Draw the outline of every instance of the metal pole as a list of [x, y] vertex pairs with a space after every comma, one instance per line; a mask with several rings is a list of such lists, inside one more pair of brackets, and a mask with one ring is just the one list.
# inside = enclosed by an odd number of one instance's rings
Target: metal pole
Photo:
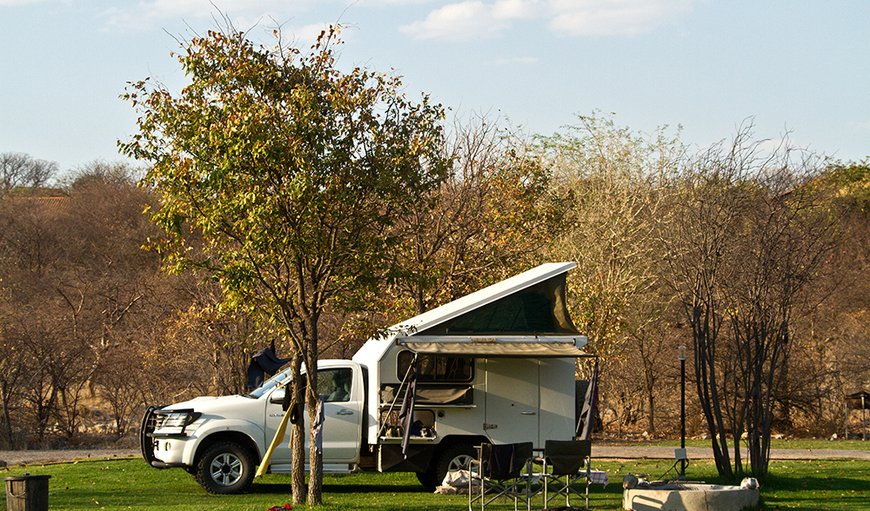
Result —
[[845, 411], [844, 436], [844, 440], [848, 440], [848, 428], [849, 422], [850, 410], [848, 402], [848, 398], [845, 401]]
[[[680, 359], [681, 373], [681, 444], [680, 442], [681, 449], [685, 449], [686, 428], [685, 421], [685, 358], [683, 355]], [[679, 461], [681, 466], [680, 473], [680, 478], [685, 481], [685, 468], [686, 460], [683, 459]]]
[[866, 417], [865, 419], [866, 409], [865, 396], [862, 392], [861, 400], [862, 410], [862, 441], [866, 441]]

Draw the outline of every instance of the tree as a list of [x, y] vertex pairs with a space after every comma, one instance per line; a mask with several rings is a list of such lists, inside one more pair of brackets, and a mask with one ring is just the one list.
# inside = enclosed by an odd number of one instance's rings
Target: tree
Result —
[[[125, 96], [139, 113], [138, 133], [120, 147], [128, 155], [151, 163], [144, 183], [161, 196], [151, 218], [169, 234], [161, 249], [173, 268], [199, 267], [207, 269], [221, 285], [225, 294], [224, 307], [260, 312], [279, 327], [295, 348], [293, 407], [304, 401], [313, 423], [317, 407], [317, 364], [321, 322], [326, 307], [359, 307], [355, 293], [374, 284], [389, 250], [397, 241], [387, 230], [406, 207], [439, 183], [443, 177], [441, 107], [430, 103], [425, 95], [420, 103], [412, 103], [400, 92], [401, 80], [359, 68], [341, 73], [334, 64], [337, 28], [326, 30], [306, 55], [280, 43], [272, 50], [254, 44], [245, 34], [231, 27], [192, 39], [177, 58], [190, 82], [177, 96], [165, 87], [142, 81], [131, 84]], [[322, 458], [311, 440], [308, 504], [321, 503]], [[302, 502], [302, 448], [293, 449], [295, 502]], [[186, 229], [198, 233], [204, 242], [196, 248], [187, 242]], [[302, 424], [295, 424], [292, 435], [301, 447]], [[308, 369], [303, 382], [298, 371], [303, 361]]]
[[37, 190], [46, 184], [59, 171], [56, 163], [34, 158], [24, 153], [0, 153], [0, 197], [16, 189], [24, 188], [31, 191]]
[[477, 118], [464, 123], [456, 122], [444, 150], [444, 156], [451, 164], [450, 173], [442, 183], [420, 200], [413, 203], [395, 228], [401, 243], [394, 252], [394, 268], [390, 291], [382, 294], [382, 308], [395, 320], [420, 313], [523, 270], [536, 263], [542, 256], [541, 248], [556, 237], [563, 206], [549, 191], [550, 175], [524, 139], [483, 118]]
[[[663, 335], [651, 333], [658, 329], [670, 298], [662, 291], [660, 250], [652, 241], [673, 219], [666, 207], [668, 193], [665, 183], [677, 172], [684, 153], [683, 145], [663, 126], [652, 137], [616, 125], [612, 117], [595, 113], [589, 116], [578, 116], [577, 122], [552, 136], [539, 139], [546, 163], [552, 167], [554, 189], [570, 203], [563, 218], [563, 232], [552, 244], [551, 251], [559, 259], [576, 261], [579, 267], [569, 275], [569, 300], [575, 325], [590, 338], [590, 349], [603, 359], [601, 385], [603, 406], [620, 426], [638, 421], [645, 404], [648, 409], [648, 430], [653, 431], [656, 380], [660, 377], [656, 360], [663, 350]], [[646, 404], [638, 392], [639, 387], [646, 391]], [[633, 370], [624, 375], [622, 369], [630, 366]], [[608, 379], [608, 373], [620, 376]]]
[[[714, 456], [720, 476], [731, 478], [745, 473], [739, 443], [745, 431], [749, 449], [751, 470], [758, 478], [767, 474], [771, 427], [796, 332], [795, 319], [805, 314], [813, 302], [806, 302], [804, 293], [833, 248], [833, 220], [807, 183], [819, 171], [816, 163], [785, 145], [766, 153], [759, 142], [752, 141], [751, 126], [741, 130], [730, 146], [715, 146], [702, 154], [675, 180], [676, 200], [672, 206], [680, 219], [665, 238], [669, 282], [677, 296], [692, 331], [695, 378], [700, 403], [713, 441]], [[733, 468], [729, 452], [729, 431], [734, 439]]]
[[10, 396], [24, 396], [33, 422], [32, 430], [37, 441], [42, 441], [53, 424], [68, 438], [75, 436], [82, 427], [85, 393], [101, 388], [95, 375], [106, 367], [105, 357], [113, 351], [129, 351], [127, 347], [140, 325], [133, 320], [143, 312], [141, 305], [150, 292], [149, 279], [159, 268], [158, 258], [139, 249], [154, 229], [142, 213], [145, 191], [137, 188], [126, 166], [105, 164], [97, 162], [80, 169], [62, 191], [38, 189], [26, 194], [17, 192], [4, 197], [0, 203], [0, 263], [4, 267], [0, 298], [0, 311], [6, 326], [0, 334], [14, 355], [4, 362], [24, 365], [19, 379], [5, 378], [6, 383], [17, 382], [22, 392], [9, 392]]
[[843, 430], [843, 403], [845, 395], [866, 388], [870, 378], [868, 336], [870, 325], [866, 318], [870, 305], [870, 283], [867, 278], [870, 251], [870, 224], [868, 217], [870, 202], [870, 159], [856, 162], [834, 162], [827, 165], [824, 171], [806, 186], [823, 198], [823, 204], [838, 223], [839, 239], [833, 255], [825, 264], [820, 277], [809, 284], [808, 295], [818, 297], [821, 302], [808, 316], [796, 318], [797, 329], [804, 334], [792, 340], [792, 353], [782, 385], [783, 392], [778, 401], [777, 428], [799, 429], [808, 433], [827, 436]]
[[[222, 295], [219, 287], [209, 282], [198, 282], [188, 288], [193, 301], [186, 310], [180, 311], [171, 324], [170, 331], [165, 340], [175, 352], [187, 355], [178, 371], [190, 372], [190, 360], [200, 360], [197, 370], [202, 372], [200, 394], [217, 393], [217, 395], [246, 394], [246, 369], [252, 355], [270, 339], [268, 325], [257, 324], [256, 317], [220, 308]], [[284, 352], [279, 345], [279, 353]]]
[[[58, 345], [57, 326], [50, 311], [57, 303], [57, 295], [54, 291], [53, 278], [60, 261], [64, 260], [62, 231], [57, 220], [60, 214], [58, 204], [64, 198], [11, 194], [0, 197], [0, 262], [3, 268], [0, 284], [0, 309], [5, 325], [0, 333], [4, 338], [4, 344], [11, 350], [9, 358], [3, 364], [11, 377], [20, 371], [19, 377], [6, 379], [5, 398], [19, 397], [31, 418], [31, 429], [38, 442], [43, 440], [59, 394], [48, 373], [49, 357], [55, 356], [53, 348]], [[13, 444], [11, 416], [7, 421], [10, 435], [8, 439]]]
[[26, 371], [26, 355], [23, 351], [21, 343], [5, 314], [0, 313], [0, 349], [4, 356], [0, 358], [0, 403], [3, 409], [3, 432], [0, 438], [0, 445], [4, 445], [9, 449], [16, 447], [15, 426], [13, 419], [13, 413], [20, 405], [23, 392], [20, 382], [24, 379]]

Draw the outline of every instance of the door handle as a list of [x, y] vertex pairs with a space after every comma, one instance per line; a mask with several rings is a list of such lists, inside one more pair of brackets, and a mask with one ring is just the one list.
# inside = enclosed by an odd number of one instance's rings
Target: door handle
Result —
[[530, 411], [524, 411], [520, 413], [522, 414], [520, 415], [532, 416], [536, 415], [536, 412]]
[[355, 413], [351, 410], [347, 409], [342, 409], [337, 412], [336, 411], [336, 415], [340, 415], [345, 416], [353, 415]]

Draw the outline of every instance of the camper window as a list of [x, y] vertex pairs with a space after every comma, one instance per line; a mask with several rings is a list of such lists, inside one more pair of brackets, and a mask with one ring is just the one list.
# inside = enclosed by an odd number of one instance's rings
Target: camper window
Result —
[[[473, 381], [474, 358], [428, 354], [417, 354], [418, 360], [418, 382], [449, 383], [465, 383]], [[398, 353], [397, 366], [397, 377], [402, 380], [414, 358], [415, 353], [406, 350]]]

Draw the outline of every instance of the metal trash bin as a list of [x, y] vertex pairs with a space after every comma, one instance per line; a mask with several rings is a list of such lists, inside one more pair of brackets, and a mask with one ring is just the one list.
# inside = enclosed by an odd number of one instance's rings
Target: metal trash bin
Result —
[[21, 476], [9, 477], [5, 477], [6, 487], [6, 505], [7, 511], [48, 511], [48, 489], [49, 485], [48, 480], [51, 476], [47, 475], [35, 475], [25, 474]]

